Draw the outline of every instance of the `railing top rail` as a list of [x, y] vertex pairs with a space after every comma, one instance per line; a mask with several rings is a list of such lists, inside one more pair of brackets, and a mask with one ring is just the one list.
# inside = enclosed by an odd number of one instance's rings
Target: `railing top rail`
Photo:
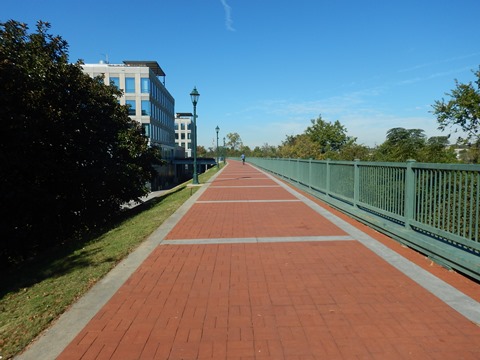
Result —
[[[290, 161], [328, 164], [333, 165], [337, 164], [346, 165], [352, 165], [356, 164], [360, 166], [391, 167], [406, 167], [407, 162], [383, 162], [361, 161], [349, 161], [327, 160], [315, 160], [311, 159], [291, 158], [262, 158], [260, 159], [273, 160], [277, 160]], [[467, 171], [480, 172], [480, 165], [476, 164], [465, 164], [443, 163], [424, 163], [413, 161], [412, 166], [413, 168], [424, 169], [449, 170], [463, 171]]]
[[414, 163], [412, 166], [413, 168], [424, 169], [447, 170], [466, 171], [480, 172], [480, 165], [472, 164], [455, 164], [449, 163], [451, 164], [441, 163]]

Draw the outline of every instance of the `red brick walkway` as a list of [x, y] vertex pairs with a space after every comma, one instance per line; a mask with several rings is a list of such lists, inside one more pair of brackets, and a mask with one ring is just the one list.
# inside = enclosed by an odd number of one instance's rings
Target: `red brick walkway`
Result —
[[221, 172], [151, 254], [60, 355], [59, 359], [355, 359], [480, 359], [480, 327], [465, 317], [348, 234], [345, 230], [325, 218], [266, 175], [250, 166], [231, 161]]

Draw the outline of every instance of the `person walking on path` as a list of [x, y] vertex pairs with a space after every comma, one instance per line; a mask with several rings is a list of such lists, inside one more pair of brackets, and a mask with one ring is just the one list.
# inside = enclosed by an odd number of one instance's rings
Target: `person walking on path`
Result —
[[243, 154], [241, 156], [243, 166], [245, 163], [245, 155]]

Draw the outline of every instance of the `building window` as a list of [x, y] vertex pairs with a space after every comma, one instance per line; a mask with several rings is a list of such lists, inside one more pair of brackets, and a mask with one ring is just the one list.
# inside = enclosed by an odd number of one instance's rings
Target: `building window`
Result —
[[141, 114], [144, 116], [149, 116], [151, 113], [150, 101], [146, 100], [142, 100], [141, 103]]
[[150, 137], [150, 125], [148, 124], [142, 124], [143, 131], [145, 135], [145, 136]]
[[135, 93], [135, 78], [130, 77], [126, 77], [125, 80], [125, 92], [128, 93]]
[[114, 86], [118, 89], [120, 89], [120, 84], [119, 77], [110, 77], [110, 84]]
[[135, 100], [126, 100], [126, 104], [129, 108], [128, 111], [128, 115], [132, 115], [135, 116], [136, 114], [136, 104]]
[[150, 91], [150, 80], [147, 78], [141, 78], [141, 92], [144, 93], [149, 93]]

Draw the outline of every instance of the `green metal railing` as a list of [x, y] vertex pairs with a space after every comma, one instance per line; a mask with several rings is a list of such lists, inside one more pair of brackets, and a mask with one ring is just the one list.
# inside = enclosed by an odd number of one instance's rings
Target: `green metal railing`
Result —
[[398, 240], [426, 254], [434, 260], [440, 263], [480, 280], [480, 165], [438, 164], [418, 163], [412, 160], [405, 163], [322, 161], [295, 159], [250, 158], [249, 162], [284, 179], [360, 220], [365, 222]]

